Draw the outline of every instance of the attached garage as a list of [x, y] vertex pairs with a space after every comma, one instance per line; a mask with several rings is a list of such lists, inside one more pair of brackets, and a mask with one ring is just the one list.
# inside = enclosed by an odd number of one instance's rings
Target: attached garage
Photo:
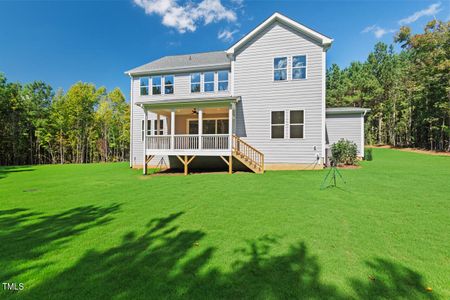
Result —
[[353, 142], [357, 145], [358, 151], [358, 156], [364, 157], [364, 118], [366, 114], [371, 109], [351, 107], [343, 107], [339, 108], [326, 108], [326, 126], [325, 130], [326, 134], [326, 149], [328, 150], [331, 146], [333, 144], [341, 139], [345, 139]]

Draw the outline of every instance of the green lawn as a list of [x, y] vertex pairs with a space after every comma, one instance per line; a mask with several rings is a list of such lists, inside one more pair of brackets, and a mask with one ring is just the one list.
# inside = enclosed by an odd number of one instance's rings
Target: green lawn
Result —
[[374, 149], [374, 161], [360, 163], [362, 168], [342, 171], [347, 183], [336, 188], [319, 189], [326, 171], [290, 171], [268, 172], [263, 175], [245, 173], [233, 174], [208, 174], [185, 176], [142, 176], [140, 170], [130, 170], [126, 164], [56, 165], [9, 168], [0, 168], [0, 282], [23, 282], [26, 289], [14, 293], [0, 289], [0, 298], [69, 299], [209, 298], [320, 299], [450, 299], [450, 157], [432, 156], [385, 149]]

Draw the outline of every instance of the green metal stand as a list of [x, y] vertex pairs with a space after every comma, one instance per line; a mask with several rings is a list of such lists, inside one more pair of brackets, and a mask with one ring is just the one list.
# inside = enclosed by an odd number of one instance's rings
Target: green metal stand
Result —
[[[339, 176], [341, 180], [342, 180], [344, 184], [346, 183], [342, 175], [339, 171], [335, 166], [332, 166], [327, 174], [324, 179], [322, 183], [320, 188], [321, 190], [326, 188], [330, 186], [335, 187], [337, 186], [337, 181], [336, 177]], [[329, 177], [330, 177], [330, 184], [326, 185], [324, 184], [326, 184]], [[331, 178], [330, 176], [331, 174]]]

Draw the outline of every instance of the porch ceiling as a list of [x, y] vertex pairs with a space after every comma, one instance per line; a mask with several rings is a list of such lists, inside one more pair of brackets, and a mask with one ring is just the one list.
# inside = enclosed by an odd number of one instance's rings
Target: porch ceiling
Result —
[[200, 98], [186, 99], [172, 99], [151, 101], [141, 102], [136, 102], [136, 105], [145, 108], [149, 110], [166, 109], [182, 109], [205, 108], [215, 108], [226, 107], [231, 104], [236, 103], [240, 100], [240, 97], [232, 97], [229, 96], [225, 97]]

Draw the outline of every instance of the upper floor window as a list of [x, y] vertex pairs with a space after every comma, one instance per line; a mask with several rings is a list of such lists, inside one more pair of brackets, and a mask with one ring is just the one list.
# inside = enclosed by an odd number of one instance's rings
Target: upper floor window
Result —
[[201, 78], [200, 73], [193, 73], [190, 75], [191, 81], [191, 92], [194, 93], [199, 92], [201, 91], [200, 76]]
[[290, 116], [289, 121], [290, 125], [289, 130], [290, 128], [290, 138], [303, 138], [304, 136], [304, 111], [302, 110], [291, 110], [290, 112]]
[[218, 71], [218, 90], [221, 91], [227, 91], [228, 89], [228, 71]]
[[148, 95], [149, 93], [149, 78], [147, 77], [141, 77], [140, 80], [140, 95], [143, 96]]
[[292, 61], [292, 79], [306, 79], [306, 55], [303, 55], [299, 56], [293, 56]]
[[274, 70], [274, 80], [277, 81], [286, 80], [287, 78], [287, 57], [277, 57], [279, 58], [274, 58], [274, 66], [273, 64]]
[[152, 77], [152, 94], [154, 95], [161, 94], [161, 76], [156, 76]]
[[285, 112], [283, 111], [272, 111], [271, 114], [271, 138], [284, 138], [284, 133], [285, 121], [284, 123], [285, 117]]
[[214, 92], [214, 72], [205, 72], [204, 75], [204, 92]]
[[165, 76], [164, 77], [164, 94], [173, 94], [174, 92], [174, 76], [172, 75], [167, 75]]

